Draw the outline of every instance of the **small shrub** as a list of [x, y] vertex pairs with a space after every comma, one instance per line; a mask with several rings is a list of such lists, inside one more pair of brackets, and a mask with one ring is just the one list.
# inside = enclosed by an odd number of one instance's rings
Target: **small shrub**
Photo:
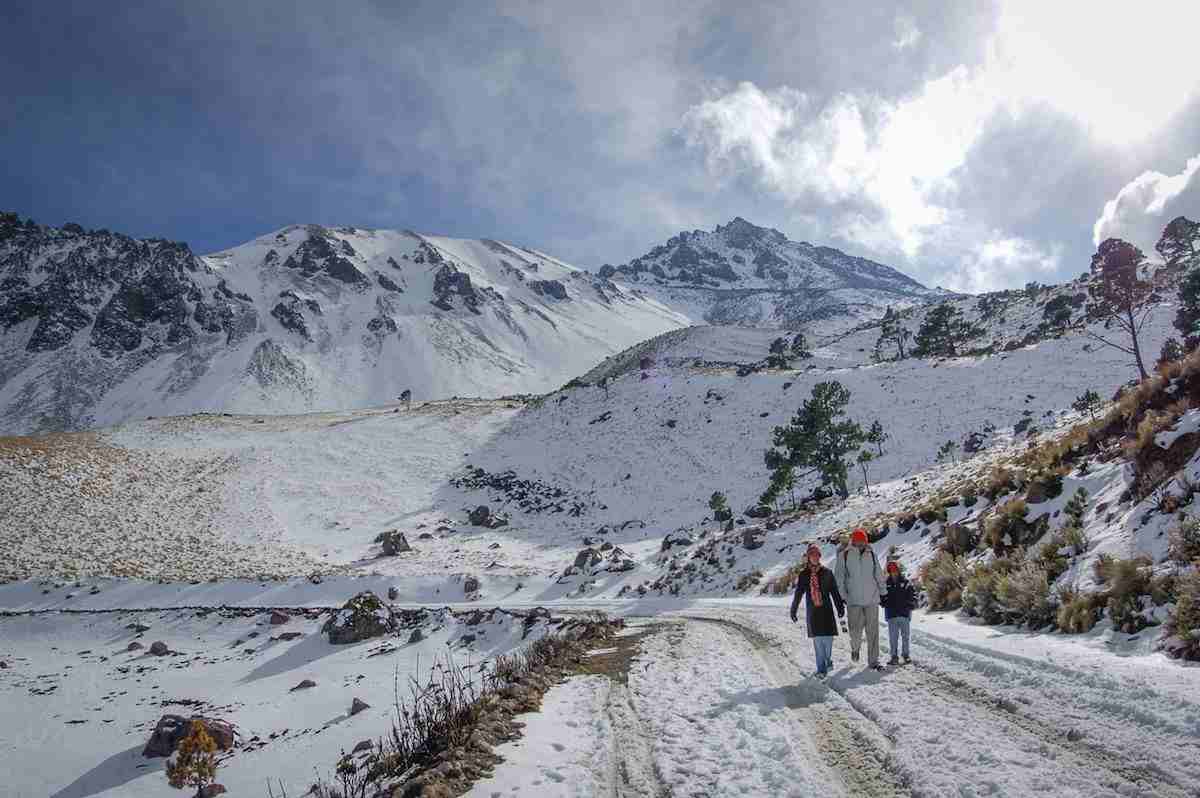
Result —
[[921, 567], [917, 578], [928, 597], [930, 610], [942, 610], [955, 609], [961, 605], [966, 573], [966, 567], [963, 559], [942, 550]]
[[970, 553], [976, 548], [977, 542], [976, 538], [970, 527], [964, 524], [945, 524], [943, 538], [941, 542], [940, 549], [953, 555], [962, 555]]
[[1182, 575], [1177, 579], [1175, 605], [1169, 614], [1165, 625], [1168, 635], [1178, 640], [1168, 643], [1168, 652], [1173, 656], [1190, 660], [1200, 660], [1200, 571]]
[[1011, 491], [1015, 488], [1015, 481], [1011, 470], [996, 465], [989, 473], [982, 492], [993, 502], [1000, 496]]
[[1078, 556], [1084, 554], [1090, 546], [1090, 542], [1083, 528], [1077, 524], [1071, 523], [1064, 527], [1061, 531], [1061, 540], [1063, 545], [1072, 549], [1072, 556]]
[[1131, 633], [1137, 632], [1148, 624], [1144, 614], [1151, 585], [1150, 562], [1148, 558], [1140, 557], [1131, 559], [1111, 559], [1105, 567], [1104, 573], [1108, 596], [1107, 609], [1114, 629]]
[[997, 595], [1000, 577], [1010, 574], [1023, 563], [1023, 552], [1019, 549], [1010, 555], [997, 557], [990, 562], [976, 564], [967, 573], [962, 591], [962, 608], [969, 615], [979, 617], [989, 624], [1001, 623], [1005, 620], [1004, 609]]
[[921, 508], [918, 514], [919, 519], [927, 525], [937, 522], [945, 523], [948, 519], [946, 508], [942, 506], [934, 504], [930, 504]]
[[988, 521], [985, 527], [985, 540], [989, 546], [998, 552], [1021, 544], [1027, 532], [1028, 526], [1024, 520], [1028, 507], [1024, 499], [1014, 498], [1002, 504]]
[[754, 570], [741, 576], [736, 584], [736, 589], [740, 592], [748, 591], [758, 586], [761, 581], [763, 576], [762, 572], [758, 570]]
[[1101, 553], [1093, 562], [1092, 566], [1095, 579], [1097, 583], [1102, 584], [1106, 582], [1108, 573], [1111, 566], [1115, 559], [1110, 553]]
[[1051, 598], [1050, 581], [1046, 572], [1035, 563], [1026, 562], [1011, 573], [998, 576], [995, 585], [995, 596], [1010, 620], [1022, 623], [1033, 628], [1038, 628], [1054, 622], [1055, 616], [1055, 607]]
[[1064, 511], [1072, 523], [1080, 526], [1086, 513], [1088, 494], [1087, 490], [1081, 486], [1076, 491], [1066, 505]]
[[978, 502], [978, 496], [975, 487], [968, 487], [961, 495], [961, 503], [966, 508], [971, 508]]
[[1078, 594], [1068, 590], [1059, 595], [1059, 605], [1056, 617], [1056, 625], [1063, 632], [1074, 634], [1082, 634], [1090, 631], [1099, 620], [1101, 613], [1101, 608], [1098, 602], [1100, 594]]
[[195, 787], [198, 794], [209, 784], [215, 780], [217, 765], [215, 754], [217, 747], [204, 722], [200, 720], [192, 720], [186, 737], [180, 741], [176, 754], [167, 764], [166, 771], [169, 785], [177, 789], [188, 787]]
[[1185, 564], [1200, 560], [1200, 520], [1185, 516], [1174, 526], [1168, 532], [1169, 539], [1168, 556], [1176, 562]]
[[790, 593], [794, 588], [799, 575], [806, 568], [805, 563], [801, 562], [791, 566], [782, 574], [767, 581], [759, 593], [774, 595], [782, 595]]

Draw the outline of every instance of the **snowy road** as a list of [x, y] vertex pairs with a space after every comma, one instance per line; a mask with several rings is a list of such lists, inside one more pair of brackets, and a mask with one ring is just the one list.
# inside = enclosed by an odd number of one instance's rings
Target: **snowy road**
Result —
[[[840, 636], [835, 647], [835, 672], [827, 684], [814, 681], [811, 649], [801, 626], [792, 626], [776, 609], [706, 606], [656, 616], [628, 670], [628, 686], [584, 676], [552, 690], [548, 705], [531, 720], [529, 735], [499, 751], [509, 761], [470, 794], [484, 798], [512, 795], [716, 797], [728, 795], [973, 796], [1200, 796], [1200, 707], [1196, 693], [1128, 675], [1116, 676], [1086, 667], [1014, 655], [918, 629], [913, 638], [916, 664], [880, 674], [849, 666], [848, 641]], [[533, 746], [570, 738], [572, 746], [534, 752]], [[621, 777], [632, 759], [636, 778]], [[572, 774], [570, 778], [548, 779], [545, 773]]]

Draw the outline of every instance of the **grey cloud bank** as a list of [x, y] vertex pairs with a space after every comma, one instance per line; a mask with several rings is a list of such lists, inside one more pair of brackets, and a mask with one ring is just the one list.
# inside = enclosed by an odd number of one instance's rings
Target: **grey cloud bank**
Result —
[[[358, 3], [155, 4], [117, 9], [55, 0], [15, 5], [0, 35], [1, 99], [15, 119], [1, 130], [0, 206], [51, 224], [67, 222], [185, 240], [201, 251], [216, 251], [296, 221], [412, 229], [520, 241], [589, 267], [627, 261], [682, 229], [711, 228], [736, 216], [893, 265], [929, 285], [976, 290], [1073, 277], [1086, 267], [1098, 224], [1142, 240], [1177, 213], [1200, 215], [1190, 160], [1200, 153], [1200, 105], [1193, 70], [1173, 70], [1161, 45], [1137, 54], [1160, 70], [1149, 105], [1129, 109], [1147, 126], [1111, 137], [1121, 119], [1074, 103], [1091, 73], [1118, 106], [1130, 93], [1126, 84], [1083, 56], [1062, 66], [1063, 79], [1032, 81], [1040, 51], [1028, 28], [1061, 38], [1064, 22], [1023, 2], [943, 5], [917, 2], [897, 11], [866, 3], [818, 3], [791, 9], [772, 3]], [[1113, 30], [1172, 12], [1175, 26], [1198, 13], [1149, 4]]]

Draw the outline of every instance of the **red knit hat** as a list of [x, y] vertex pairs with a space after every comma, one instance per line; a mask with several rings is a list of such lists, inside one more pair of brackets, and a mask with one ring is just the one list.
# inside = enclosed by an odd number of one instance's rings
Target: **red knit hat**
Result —
[[889, 561], [886, 566], [886, 568], [889, 573], [894, 572], [899, 574], [899, 564], [895, 561]]
[[866, 530], [862, 528], [859, 528], [854, 530], [850, 538], [851, 544], [860, 542], [865, 544], [869, 542]]

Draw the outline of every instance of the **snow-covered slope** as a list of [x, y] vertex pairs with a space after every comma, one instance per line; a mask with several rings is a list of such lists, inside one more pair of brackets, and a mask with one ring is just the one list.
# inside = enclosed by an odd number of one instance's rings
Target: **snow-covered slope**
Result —
[[792, 328], [819, 320], [836, 320], [841, 323], [878, 317], [887, 306], [906, 307], [950, 295], [945, 291], [929, 289], [890, 267], [862, 258], [853, 257], [832, 248], [791, 241], [777, 230], [758, 227], [739, 217], [712, 231], [684, 231], [640, 257], [620, 266], [605, 265], [599, 272], [601, 276], [621, 276], [638, 284], [651, 294], [710, 323]]
[[294, 226], [215, 255], [196, 258], [184, 244], [155, 240], [140, 241], [106, 231], [44, 228], [6, 213], [0, 217], [0, 432], [51, 431], [105, 425], [140, 416], [215, 411], [282, 413], [367, 406], [394, 400], [406, 389], [417, 399], [458, 395], [495, 396], [548, 390], [635, 342], [694, 321], [651, 298], [536, 251], [492, 240], [463, 240], [396, 231]]

